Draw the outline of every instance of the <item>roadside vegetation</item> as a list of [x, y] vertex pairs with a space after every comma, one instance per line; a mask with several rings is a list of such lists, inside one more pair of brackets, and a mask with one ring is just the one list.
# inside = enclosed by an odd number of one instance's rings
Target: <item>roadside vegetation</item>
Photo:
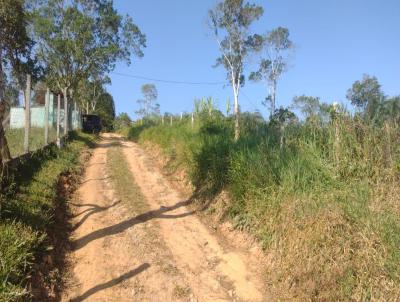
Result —
[[150, 119], [143, 123], [129, 128], [128, 137], [143, 144], [151, 143], [160, 147], [169, 162], [168, 168], [174, 171], [185, 169], [193, 186], [195, 195], [205, 202], [218, 199], [220, 192], [227, 191], [230, 197], [228, 204], [212, 203], [207, 211], [224, 211], [224, 218], [229, 218], [236, 228], [251, 232], [256, 236], [270, 259], [266, 278], [271, 284], [276, 296], [283, 300], [319, 300], [394, 301], [400, 297], [400, 210], [399, 206], [400, 186], [400, 146], [399, 111], [389, 113], [383, 109], [389, 107], [393, 99], [378, 103], [373, 113], [361, 110], [352, 115], [340, 106], [321, 103], [318, 98], [301, 96], [294, 99], [294, 104], [303, 111], [304, 120], [300, 121], [291, 110], [281, 108], [275, 111], [269, 122], [265, 122], [259, 114], [245, 113], [241, 115], [241, 137], [235, 142], [233, 116], [226, 117], [218, 111], [202, 110], [196, 113], [196, 119], [193, 125], [190, 117], [175, 118], [173, 124], [161, 124], [160, 120]]
[[[72, 133], [64, 149], [59, 149], [55, 146], [33, 153], [28, 161], [22, 162], [16, 171], [5, 180], [0, 195], [0, 301], [26, 301], [32, 298], [32, 288], [37, 290], [40, 284], [31, 284], [37, 281], [33, 276], [37, 275], [42, 263], [54, 249], [59, 248], [55, 246], [55, 238], [66, 225], [60, 225], [59, 217], [61, 213], [57, 213], [57, 208], [65, 208], [65, 201], [61, 195], [63, 190], [67, 190], [71, 183], [64, 184], [60, 182], [60, 176], [76, 177], [81, 170], [79, 159], [83, 151], [94, 142], [94, 137], [79, 133]], [[60, 284], [60, 276], [55, 268], [49, 270], [43, 280], [49, 284], [54, 283]], [[61, 261], [61, 259], [54, 259], [54, 261]]]

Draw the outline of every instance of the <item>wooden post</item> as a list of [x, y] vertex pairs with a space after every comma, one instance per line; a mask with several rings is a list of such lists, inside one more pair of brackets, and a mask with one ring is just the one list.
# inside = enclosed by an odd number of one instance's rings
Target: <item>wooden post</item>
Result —
[[45, 121], [45, 145], [49, 144], [48, 143], [49, 129], [49, 113], [50, 95], [50, 91], [48, 87], [47, 89], [45, 99], [45, 117], [44, 115]]
[[172, 114], [170, 117], [170, 124], [172, 127]]
[[63, 88], [64, 105], [64, 136], [67, 136], [68, 132], [68, 103], [67, 92], [68, 94], [66, 87], [64, 90]]
[[162, 125], [164, 125], [164, 115], [162, 115]]
[[73, 129], [76, 130], [77, 126], [77, 106], [76, 102], [74, 102], [74, 106], [73, 119]]
[[25, 126], [24, 145], [24, 150], [26, 153], [29, 152], [29, 143], [30, 123], [30, 104], [31, 94], [30, 96], [31, 90], [31, 75], [27, 75], [27, 79], [25, 95]]
[[61, 147], [60, 136], [60, 130], [61, 108], [61, 96], [62, 95], [58, 94], [57, 99], [57, 146], [60, 147]]
[[193, 129], [194, 127], [194, 114], [192, 111], [191, 118], [191, 123]]

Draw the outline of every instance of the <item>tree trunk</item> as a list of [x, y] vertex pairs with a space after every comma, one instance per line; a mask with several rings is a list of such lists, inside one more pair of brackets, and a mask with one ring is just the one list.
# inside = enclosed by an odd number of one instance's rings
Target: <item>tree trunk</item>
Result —
[[234, 134], [234, 138], [236, 142], [239, 139], [240, 135], [240, 111], [238, 101], [238, 90], [234, 85], [233, 89], [234, 93], [234, 109], [235, 119]]
[[275, 79], [272, 84], [271, 91], [271, 118], [274, 114], [276, 109], [276, 90], [277, 82]]
[[0, 162], [2, 165], [2, 170], [3, 172], [4, 164], [5, 162], [11, 159], [10, 151], [9, 150], [7, 140], [5, 136], [5, 131], [3, 127], [3, 121], [5, 116], [6, 106], [4, 97], [5, 91], [5, 83], [3, 70], [2, 59], [2, 53], [0, 50]]

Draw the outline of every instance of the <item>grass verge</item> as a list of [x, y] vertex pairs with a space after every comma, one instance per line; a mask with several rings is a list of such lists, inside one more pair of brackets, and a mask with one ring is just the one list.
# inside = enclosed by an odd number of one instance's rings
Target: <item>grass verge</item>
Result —
[[[41, 263], [54, 261], [48, 256], [58, 247], [55, 246], [57, 231], [65, 226], [59, 225], [60, 213], [57, 213], [57, 208], [65, 206], [65, 201], [59, 194], [68, 189], [72, 184], [68, 181], [60, 182], [60, 176], [66, 180], [71, 175], [78, 175], [81, 170], [79, 159], [82, 151], [94, 142], [94, 137], [79, 133], [72, 133], [69, 141], [62, 150], [52, 146], [44, 152], [35, 153], [26, 161], [22, 163], [0, 195], [0, 202], [1, 206], [0, 217], [0, 302], [13, 301], [42, 300], [40, 287], [53, 285], [59, 281], [59, 274], [55, 271], [49, 271], [37, 279], [43, 267]], [[39, 280], [48, 284], [35, 284]]]
[[[279, 127], [263, 124], [247, 127], [246, 120], [242, 121], [243, 130], [240, 141], [233, 141], [232, 121], [224, 118], [200, 121], [193, 127], [188, 120], [170, 125], [142, 126], [130, 130], [127, 136], [142, 143], [149, 142], [158, 145], [163, 151], [171, 171], [185, 168], [195, 189], [195, 195], [208, 199], [216, 198], [223, 189], [229, 193], [230, 201], [222, 209], [236, 227], [253, 233], [259, 240], [271, 260], [266, 273], [275, 297], [282, 300], [317, 301], [396, 301], [400, 299], [400, 209], [399, 204], [400, 188], [400, 132], [397, 125], [379, 128], [345, 116], [332, 123], [320, 126], [305, 123], [290, 126], [285, 131], [283, 141]], [[215, 204], [211, 203], [210, 212], [220, 212], [220, 208], [213, 211]]]

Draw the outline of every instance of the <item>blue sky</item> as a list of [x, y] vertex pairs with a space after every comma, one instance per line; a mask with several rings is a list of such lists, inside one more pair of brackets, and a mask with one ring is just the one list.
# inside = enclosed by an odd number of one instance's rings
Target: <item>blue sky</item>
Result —
[[[345, 96], [348, 88], [365, 73], [376, 76], [380, 82], [386, 95], [400, 95], [400, 0], [260, 0], [252, 2], [264, 6], [265, 14], [253, 27], [253, 32], [264, 33], [278, 26], [283, 26], [289, 29], [291, 38], [296, 46], [295, 54], [291, 61], [291, 67], [278, 83], [277, 98], [277, 106], [288, 106], [295, 95], [305, 94], [319, 97], [326, 102], [346, 102]], [[111, 75], [112, 83], [107, 89], [114, 96], [117, 112], [127, 112], [131, 117], [135, 117], [134, 112], [137, 108], [136, 100], [141, 97], [140, 86], [146, 83], [154, 83], [157, 87], [162, 112], [178, 113], [192, 110], [194, 98], [213, 96], [221, 110], [225, 111], [227, 99], [233, 100], [231, 87], [220, 85], [180, 85], [155, 82], [120, 76], [114, 73], [121, 73], [168, 80], [198, 82], [225, 82], [225, 74], [222, 67], [216, 68], [212, 67], [219, 54], [217, 45], [206, 24], [208, 10], [215, 5], [216, 0], [115, 0], [115, 5], [120, 14], [129, 14], [147, 37], [147, 46], [141, 59], [133, 58], [131, 66], [119, 64]], [[254, 111], [258, 109], [265, 114], [268, 110], [260, 104], [267, 94], [265, 84], [247, 82], [240, 99], [242, 110]], [[246, 73], [255, 69], [256, 59], [252, 59], [252, 65], [248, 66]]]

